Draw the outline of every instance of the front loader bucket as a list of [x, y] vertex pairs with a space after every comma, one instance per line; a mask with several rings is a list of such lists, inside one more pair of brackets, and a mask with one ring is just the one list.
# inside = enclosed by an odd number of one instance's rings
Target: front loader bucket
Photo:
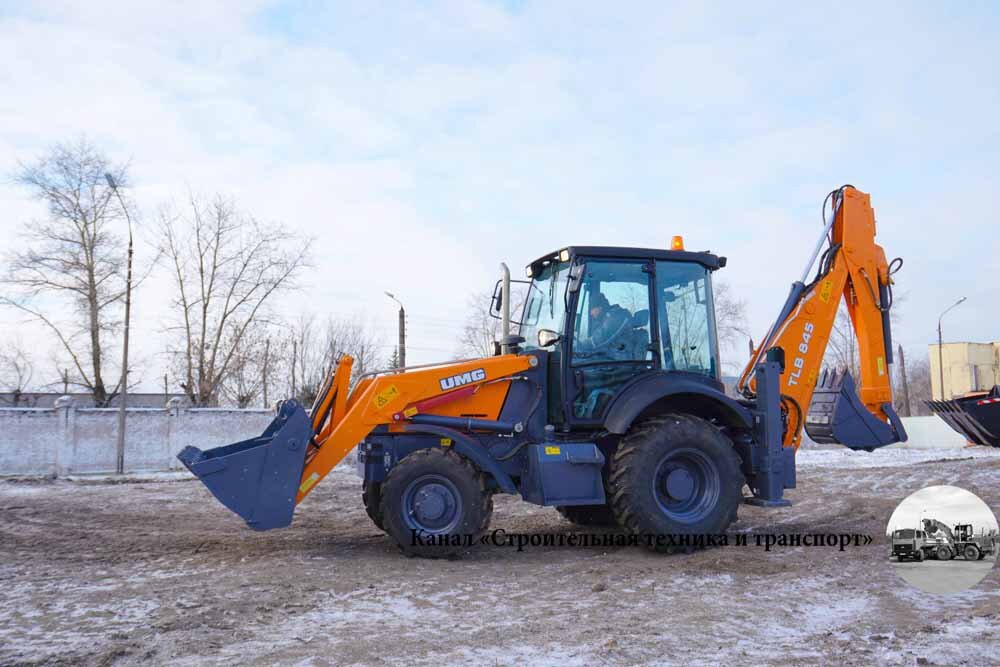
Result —
[[995, 387], [993, 391], [986, 395], [980, 394], [975, 396], [943, 401], [926, 401], [927, 406], [953, 429], [965, 437], [968, 441], [981, 445], [1000, 447], [1000, 387]]
[[257, 531], [287, 526], [291, 523], [308, 443], [313, 434], [311, 422], [302, 406], [293, 399], [284, 402], [272, 422], [259, 437], [204, 451], [190, 445], [178, 454], [178, 458], [224, 505], [244, 519], [249, 526]]
[[880, 406], [891, 422], [887, 424], [871, 413], [861, 402], [853, 379], [849, 372], [824, 370], [817, 384], [805, 421], [805, 429], [811, 439], [820, 443], [841, 444], [850, 448], [871, 451], [875, 448], [906, 440], [907, 436], [904, 428], [891, 404], [887, 403]]

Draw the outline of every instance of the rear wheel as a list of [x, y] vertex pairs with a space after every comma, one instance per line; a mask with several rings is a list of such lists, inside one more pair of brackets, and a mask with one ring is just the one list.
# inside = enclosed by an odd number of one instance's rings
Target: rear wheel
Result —
[[976, 545], [970, 544], [965, 546], [963, 553], [965, 560], [969, 561], [978, 560], [980, 559], [980, 551]]
[[[672, 551], [677, 547], [668, 536], [699, 536], [720, 535], [735, 520], [744, 482], [739, 459], [729, 438], [704, 419], [688, 415], [667, 415], [649, 419], [635, 425], [621, 441], [612, 459], [609, 480], [612, 509], [619, 523], [634, 533], [645, 537], [650, 545], [661, 551]], [[691, 543], [681, 540], [685, 548]]]
[[386, 531], [406, 555], [429, 557], [447, 557], [476, 545], [489, 526], [493, 508], [492, 497], [487, 490], [484, 477], [469, 461], [451, 450], [423, 449], [406, 456], [390, 471], [381, 487], [381, 514]]
[[938, 560], [950, 560], [953, 556], [952, 552], [950, 548], [946, 546], [941, 546], [937, 548], [936, 554]]
[[577, 506], [557, 506], [556, 509], [561, 515], [573, 524], [584, 526], [606, 526], [617, 525], [617, 521], [611, 508], [607, 505], [579, 505]]

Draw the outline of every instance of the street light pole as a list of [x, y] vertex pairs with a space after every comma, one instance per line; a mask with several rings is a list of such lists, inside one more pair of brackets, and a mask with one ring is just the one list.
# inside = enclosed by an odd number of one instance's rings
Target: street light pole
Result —
[[403, 305], [392, 293], [385, 291], [385, 294], [399, 305], [398, 318], [398, 345], [397, 349], [398, 353], [398, 368], [406, 368], [405, 339], [405, 311]]
[[117, 448], [116, 455], [116, 474], [124, 474], [125, 433], [127, 393], [129, 343], [131, 298], [133, 253], [133, 237], [131, 220], [126, 206], [121, 196], [114, 178], [110, 173], [106, 173], [105, 178], [118, 199], [127, 220], [129, 237], [127, 256], [127, 270], [122, 370], [120, 384], [120, 403], [118, 417]]
[[942, 312], [938, 321], [938, 343], [939, 369], [940, 395], [939, 400], [945, 400], [943, 368], [943, 353], [942, 330], [942, 320], [945, 314], [965, 301], [966, 297], [963, 296], [957, 301]]

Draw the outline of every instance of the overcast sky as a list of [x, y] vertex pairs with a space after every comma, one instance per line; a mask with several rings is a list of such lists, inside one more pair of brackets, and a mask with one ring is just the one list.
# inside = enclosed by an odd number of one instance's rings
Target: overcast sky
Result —
[[[54, 143], [85, 135], [117, 159], [130, 160], [138, 211], [149, 222], [159, 204], [188, 190], [230, 193], [259, 218], [282, 222], [315, 237], [315, 269], [283, 308], [368, 317], [393, 341], [396, 308], [381, 292], [394, 291], [408, 306], [412, 363], [450, 356], [470, 291], [492, 288], [501, 259], [519, 269], [532, 258], [568, 244], [665, 246], [673, 234], [683, 234], [689, 249], [710, 249], [730, 258], [724, 276], [748, 303], [752, 328], [760, 338], [799, 273], [820, 231], [820, 203], [827, 191], [846, 182], [871, 193], [886, 253], [905, 258], [897, 292], [906, 296], [896, 336], [913, 355], [925, 356], [940, 312], [962, 295], [969, 301], [947, 316], [945, 331], [948, 340], [1000, 340], [1000, 297], [1000, 246], [994, 201], [1000, 156], [1000, 22], [994, 3], [825, 4], [793, 3], [602, 3], [445, 3], [115, 2], [5, 2], [0, 14], [0, 175]], [[159, 375], [165, 285], [154, 279], [135, 297], [136, 345], [151, 379]], [[0, 186], [0, 232], [7, 243], [40, 210], [5, 179]], [[3, 336], [37, 336], [2, 312]], [[148, 249], [140, 245], [137, 262], [149, 261]]]
[[912, 494], [902, 501], [892, 514], [886, 531], [887, 535], [898, 529], [918, 527], [923, 519], [937, 519], [951, 528], [960, 523], [970, 523], [978, 535], [984, 528], [987, 533], [998, 528], [997, 519], [985, 502], [972, 492], [953, 486], [942, 485], [926, 487]]

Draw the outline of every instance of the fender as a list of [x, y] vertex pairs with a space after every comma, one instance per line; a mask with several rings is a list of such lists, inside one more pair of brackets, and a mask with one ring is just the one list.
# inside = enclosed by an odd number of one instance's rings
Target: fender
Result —
[[403, 430], [409, 433], [425, 433], [451, 439], [453, 449], [470, 460], [485, 473], [493, 477], [503, 492], [513, 494], [517, 493], [517, 489], [511, 478], [489, 454], [477, 443], [467, 436], [456, 430], [440, 426], [422, 424], [418, 425], [406, 425]]
[[690, 413], [718, 419], [722, 423], [735, 428], [752, 428], [752, 415], [748, 409], [724, 393], [702, 381], [681, 375], [676, 372], [657, 372], [640, 376], [625, 385], [609, 407], [604, 423], [605, 428], [612, 434], [625, 434], [635, 419], [656, 402], [679, 403]]

